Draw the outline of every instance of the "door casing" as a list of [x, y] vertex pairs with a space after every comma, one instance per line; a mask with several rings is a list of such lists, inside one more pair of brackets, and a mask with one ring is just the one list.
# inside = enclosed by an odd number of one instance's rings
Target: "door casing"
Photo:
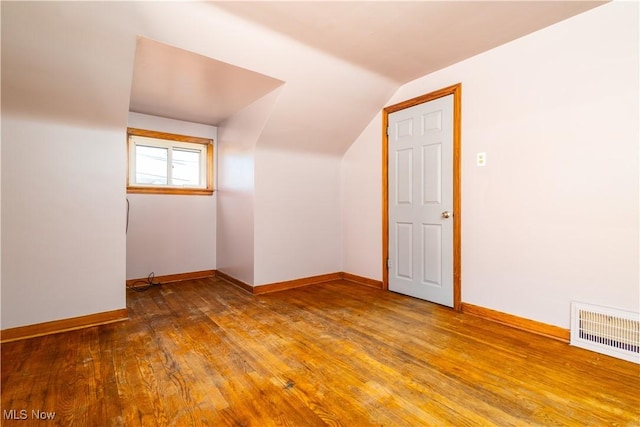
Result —
[[462, 84], [459, 83], [448, 87], [395, 104], [384, 108], [382, 116], [382, 227], [382, 255], [383, 289], [388, 290], [389, 282], [389, 274], [387, 266], [387, 261], [389, 257], [389, 229], [388, 225], [389, 209], [388, 197], [389, 193], [388, 184], [388, 136], [387, 131], [389, 114], [446, 96], [453, 95], [454, 100], [453, 106], [453, 214], [453, 308], [457, 311], [461, 311], [461, 182], [460, 175], [461, 141], [461, 98]]

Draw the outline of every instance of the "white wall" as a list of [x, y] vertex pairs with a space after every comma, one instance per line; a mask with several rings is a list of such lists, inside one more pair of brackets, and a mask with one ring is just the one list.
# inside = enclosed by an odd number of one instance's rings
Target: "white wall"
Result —
[[2, 120], [0, 120], [0, 330], [3, 330], [2, 323], [2, 232], [1, 234], [2, 226], [2, 190], [2, 147]]
[[340, 157], [315, 153], [261, 148], [259, 142], [273, 108], [280, 100], [282, 89], [278, 89], [261, 99], [219, 126], [218, 183], [218, 233], [217, 262], [218, 270], [251, 285], [260, 285], [335, 272], [342, 270], [341, 252], [340, 195]]
[[[639, 311], [639, 195], [638, 3], [616, 1], [409, 83], [400, 88], [388, 105], [462, 81], [462, 301], [562, 327], [569, 327], [569, 302], [576, 300]], [[375, 170], [380, 168], [379, 116], [344, 155], [343, 168], [345, 271], [357, 273], [378, 272], [380, 267], [380, 246], [371, 246], [371, 234], [380, 235], [380, 223], [358, 223], [362, 211], [351, 201], [362, 195], [366, 177], [376, 178], [371, 187], [380, 188]], [[379, 193], [369, 189], [359, 205], [375, 211], [382, 205]], [[478, 152], [487, 152], [487, 167], [476, 168], [474, 158]]]
[[[2, 110], [16, 112], [37, 122], [75, 124], [81, 129], [101, 129], [105, 122], [122, 132], [126, 128], [137, 35], [142, 36], [287, 82], [268, 107], [260, 106], [255, 113], [246, 111], [231, 119], [220, 128], [219, 179], [217, 194], [210, 198], [217, 205], [215, 237], [199, 240], [198, 246], [216, 240], [213, 267], [254, 285], [254, 273], [266, 280], [276, 278], [284, 280], [336, 271], [341, 268], [340, 247], [340, 176], [339, 161], [345, 150], [397, 86], [395, 82], [227, 12], [209, 2], [182, 3], [178, 2], [7, 2], [2, 4]], [[294, 190], [314, 228], [327, 234], [317, 237], [308, 229], [302, 232], [321, 246], [302, 245], [292, 261], [285, 262], [293, 250], [291, 246], [263, 240], [264, 234], [287, 235], [300, 230], [287, 225], [298, 220], [297, 212], [290, 213], [286, 204], [271, 204], [272, 189], [266, 185], [258, 214], [254, 210], [253, 171], [256, 147], [300, 152], [321, 153], [321, 161], [305, 160], [313, 174], [298, 170], [287, 178], [294, 183], [328, 183], [319, 192]], [[163, 249], [167, 247], [140, 217], [167, 210], [180, 216], [194, 208], [205, 218], [203, 198], [189, 206], [186, 198], [129, 195], [132, 211], [126, 274], [124, 257], [116, 272], [122, 270], [122, 279], [144, 277], [152, 270], [158, 275], [176, 273], [178, 269], [200, 269], [200, 265], [174, 265], [177, 253]], [[115, 168], [111, 173], [120, 193], [118, 221], [124, 221], [124, 172]], [[261, 170], [266, 183], [282, 184], [282, 171], [269, 172], [273, 162], [269, 158]], [[118, 168], [126, 168], [124, 137], [118, 136], [119, 158]], [[162, 261], [154, 262], [145, 251], [150, 247], [163, 248]], [[59, 166], [70, 174], [81, 174], [75, 165], [63, 159]], [[320, 199], [328, 204], [318, 207], [329, 215], [316, 215], [313, 211]], [[62, 267], [56, 275], [55, 287], [65, 278], [65, 271]], [[159, 228], [177, 219], [163, 214]], [[97, 193], [80, 204], [88, 210]], [[270, 267], [268, 259], [276, 256], [284, 261]], [[254, 228], [257, 223], [261, 241], [255, 246]], [[2, 287], [5, 287], [5, 254], [3, 249]], [[247, 189], [237, 188], [238, 182], [252, 182]], [[86, 251], [102, 253], [102, 249], [90, 245]], [[273, 219], [274, 230], [263, 228]], [[70, 304], [69, 318], [78, 311]], [[122, 238], [120, 251], [124, 252], [126, 241]], [[281, 268], [286, 268], [275, 273], [265, 270]], [[32, 204], [26, 203], [21, 208], [30, 209]], [[2, 163], [12, 162], [3, 155]]]
[[[121, 33], [108, 31], [98, 17], [104, 16], [104, 5], [76, 4], [77, 8], [64, 8], [60, 4], [2, 3], [2, 329], [10, 328], [125, 308], [125, 193], [126, 151], [124, 147], [126, 120], [136, 39]], [[122, 14], [122, 6], [114, 5], [109, 11], [122, 17], [119, 25], [128, 25], [135, 18]], [[85, 29], [73, 24], [95, 19], [99, 21]], [[78, 14], [84, 14], [84, 20], [77, 20]]]
[[218, 270], [248, 284], [254, 285], [254, 238], [255, 148], [260, 135], [280, 94], [280, 90], [276, 89], [221, 124], [219, 128], [220, 137], [218, 159], [218, 195], [220, 200], [218, 206], [217, 263]]
[[[129, 206], [129, 222], [127, 236], [127, 279], [145, 278], [153, 271], [156, 276], [216, 269], [216, 192], [212, 196], [200, 195], [128, 194]], [[214, 139], [214, 175], [216, 170], [215, 166], [217, 133], [216, 127], [130, 112], [129, 117], [129, 127]]]
[[382, 180], [381, 140], [382, 136], [382, 114], [378, 113], [342, 158], [342, 178], [341, 187], [342, 209], [342, 230], [343, 264], [344, 271], [364, 277], [382, 280], [382, 204], [381, 200]]
[[124, 128], [88, 127], [66, 125], [10, 116], [3, 112], [2, 127], [2, 329], [125, 308], [125, 179], [124, 144], [126, 133]]
[[335, 156], [267, 149], [258, 149], [256, 153], [255, 236], [255, 284], [260, 285], [342, 271], [342, 264], [340, 208], [340, 171], [341, 157]]

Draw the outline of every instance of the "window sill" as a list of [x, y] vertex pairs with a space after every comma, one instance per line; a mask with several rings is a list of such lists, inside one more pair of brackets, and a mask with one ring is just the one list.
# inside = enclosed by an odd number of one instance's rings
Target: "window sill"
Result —
[[185, 195], [211, 195], [215, 192], [213, 189], [197, 188], [199, 189], [187, 188], [154, 187], [128, 186], [127, 189], [127, 193], [150, 194], [162, 194]]

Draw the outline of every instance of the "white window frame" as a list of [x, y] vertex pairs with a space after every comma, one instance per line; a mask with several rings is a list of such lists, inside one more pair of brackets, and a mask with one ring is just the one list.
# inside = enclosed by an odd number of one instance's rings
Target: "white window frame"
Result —
[[[128, 160], [127, 193], [178, 194], [211, 195], [213, 191], [213, 140], [209, 139], [133, 128], [127, 128]], [[136, 146], [143, 146], [163, 148], [167, 149], [167, 184], [141, 184], [136, 182]], [[170, 184], [172, 180], [172, 153], [174, 149], [186, 149], [200, 152], [200, 177], [198, 186], [176, 185]]]

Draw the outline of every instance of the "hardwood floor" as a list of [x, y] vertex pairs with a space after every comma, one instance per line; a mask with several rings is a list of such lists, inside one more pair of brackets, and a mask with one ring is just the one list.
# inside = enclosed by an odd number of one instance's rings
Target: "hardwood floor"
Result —
[[[9, 343], [2, 345], [2, 425], [119, 426], [270, 426], [403, 426], [436, 425], [475, 426], [574, 425], [579, 426], [640, 425], [640, 366], [604, 356], [415, 299], [342, 281], [255, 296], [217, 279], [203, 279], [159, 286], [143, 293], [128, 292], [130, 321]], [[39, 420], [33, 417], [35, 411], [56, 412], [52, 421]]]

